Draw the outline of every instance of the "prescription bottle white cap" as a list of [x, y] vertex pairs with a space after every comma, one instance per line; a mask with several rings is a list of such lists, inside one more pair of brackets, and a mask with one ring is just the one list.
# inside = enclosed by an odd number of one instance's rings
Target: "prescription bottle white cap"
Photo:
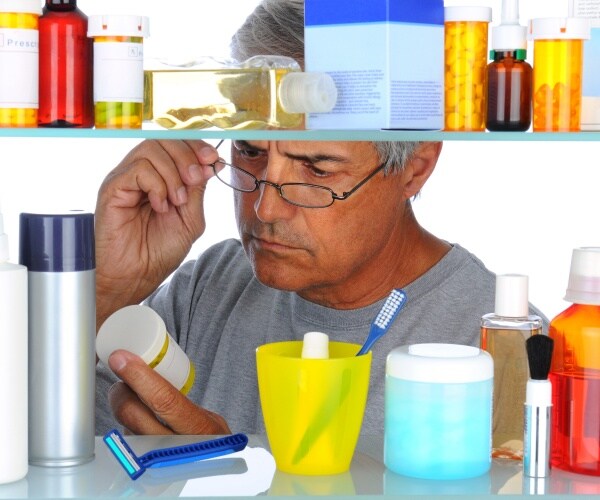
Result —
[[475, 347], [457, 344], [435, 343], [423, 343], [399, 347], [394, 349], [388, 354], [386, 364], [386, 374], [392, 377], [415, 382], [438, 383], [446, 384], [475, 382], [493, 379], [493, 362], [491, 357], [487, 352]]
[[591, 36], [591, 29], [590, 20], [586, 18], [570, 17], [563, 18], [557, 17], [555, 18], [538, 18], [529, 20], [528, 33], [528, 38], [533, 41], [538, 40], [563, 40], [589, 39]]
[[26, 13], [42, 15], [42, 9], [39, 0], [0, 0], [0, 12], [7, 13]]
[[297, 72], [293, 71], [288, 73], [282, 78], [279, 89], [279, 101], [284, 110], [289, 113], [326, 113], [331, 111], [335, 106], [337, 99], [337, 88], [333, 79], [328, 73], [308, 72]]
[[444, 8], [444, 18], [445, 22], [457, 22], [461, 21], [478, 22], [491, 22], [492, 18], [492, 10], [490, 7], [476, 6], [450, 6]]
[[88, 37], [118, 36], [139, 37], [149, 37], [149, 18], [145, 16], [127, 15], [93, 15], [88, 17]]
[[567, 291], [564, 299], [572, 303], [594, 305], [600, 305], [600, 247], [581, 247], [573, 250]]
[[108, 366], [108, 359], [115, 350], [126, 350], [140, 356], [146, 363], [170, 382], [179, 390], [185, 394], [189, 391], [193, 383], [195, 374], [193, 366], [188, 357], [167, 331], [164, 321], [153, 309], [142, 305], [131, 305], [123, 308], [115, 312], [103, 323], [98, 332], [96, 340], [96, 351], [99, 358]]

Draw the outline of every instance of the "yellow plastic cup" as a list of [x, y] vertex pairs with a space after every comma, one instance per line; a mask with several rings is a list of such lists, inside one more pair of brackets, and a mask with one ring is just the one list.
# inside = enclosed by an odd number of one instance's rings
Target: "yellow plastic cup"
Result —
[[360, 345], [333, 341], [329, 345], [329, 359], [301, 359], [302, 341], [289, 341], [268, 344], [259, 347], [256, 352], [259, 393], [269, 444], [279, 470], [293, 474], [319, 475], [336, 474], [348, 471], [359, 436], [368, 392], [372, 353], [356, 356]]

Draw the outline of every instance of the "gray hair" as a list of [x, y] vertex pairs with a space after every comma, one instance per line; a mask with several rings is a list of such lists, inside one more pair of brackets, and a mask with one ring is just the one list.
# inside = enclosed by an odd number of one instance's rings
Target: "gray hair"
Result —
[[[304, 0], [262, 0], [233, 36], [230, 44], [231, 56], [239, 61], [243, 61], [255, 55], [280, 55], [293, 58], [304, 68]], [[404, 141], [378, 142], [373, 142], [381, 163], [386, 163], [385, 172], [388, 173], [401, 170], [421, 143]]]

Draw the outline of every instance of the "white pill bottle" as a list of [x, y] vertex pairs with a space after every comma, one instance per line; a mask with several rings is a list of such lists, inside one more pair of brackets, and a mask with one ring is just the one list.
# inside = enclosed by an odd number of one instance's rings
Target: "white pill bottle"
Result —
[[129, 351], [139, 356], [152, 368], [185, 395], [189, 392], [193, 385], [195, 377], [195, 368], [185, 353], [169, 333], [162, 318], [151, 308], [143, 305], [131, 305], [123, 308], [112, 314], [103, 324], [98, 332], [96, 342], [96, 352], [101, 361], [108, 366], [108, 359], [113, 352], [120, 349]]

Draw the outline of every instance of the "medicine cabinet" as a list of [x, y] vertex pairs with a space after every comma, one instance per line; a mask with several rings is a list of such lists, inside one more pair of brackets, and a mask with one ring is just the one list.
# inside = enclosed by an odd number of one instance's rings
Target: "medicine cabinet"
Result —
[[[436, 170], [413, 205], [417, 216], [424, 227], [441, 238], [463, 246], [483, 260], [489, 269], [497, 273], [520, 272], [530, 276], [530, 299], [550, 318], [567, 306], [562, 300], [567, 283], [572, 248], [579, 246], [600, 246], [600, 197], [597, 192], [600, 181], [600, 132], [563, 133], [400, 131], [355, 130], [339, 131], [250, 130], [246, 131], [194, 130], [171, 131], [149, 126], [141, 130], [45, 129], [0, 129], [0, 201], [10, 239], [11, 260], [17, 257], [18, 212], [47, 206], [54, 208], [61, 202], [70, 204], [67, 208], [94, 209], [96, 192], [103, 178], [133, 146], [144, 139], [203, 139], [215, 145], [219, 139], [336, 141], [341, 140], [388, 141], [444, 141], [443, 151]], [[192, 0], [175, 0], [167, 4], [151, 3], [169, 13], [163, 18], [151, 15], [151, 38], [160, 30], [160, 23], [169, 23], [179, 31], [200, 35], [213, 20], [215, 4]], [[226, 237], [236, 237], [236, 231], [230, 192], [214, 183], [207, 190], [207, 232], [190, 253], [191, 258], [211, 244]], [[148, 14], [149, 3], [138, 0], [79, 0], [78, 5], [88, 15], [102, 13], [131, 13]], [[219, 26], [234, 17], [233, 26], [220, 42], [226, 46], [230, 34], [252, 8], [243, 0], [243, 12], [224, 7], [216, 14]], [[522, 6], [539, 9], [563, 0], [521, 0]], [[497, 21], [499, 0], [472, 2], [494, 8], [494, 25]], [[242, 0], [223, 0], [225, 4]]]

